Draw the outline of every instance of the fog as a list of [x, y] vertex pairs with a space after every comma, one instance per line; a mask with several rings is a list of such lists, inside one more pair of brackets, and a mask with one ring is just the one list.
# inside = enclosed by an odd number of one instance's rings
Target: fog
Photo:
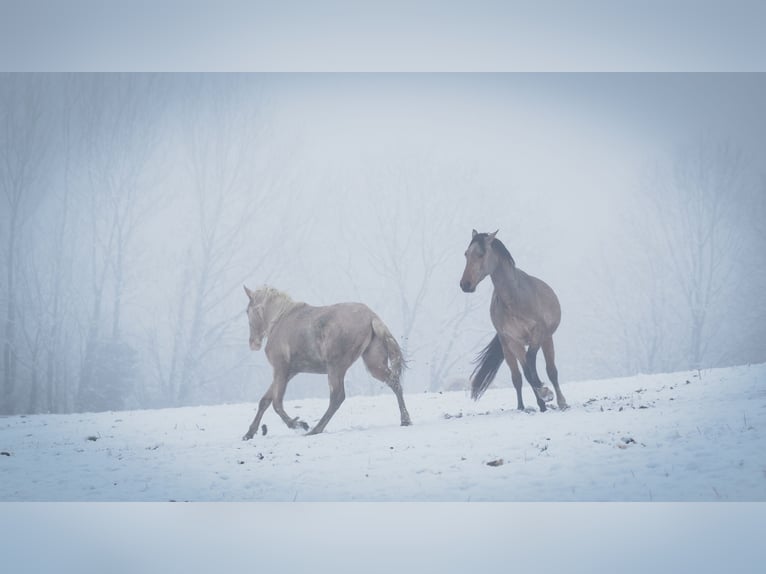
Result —
[[[313, 305], [361, 300], [379, 314], [405, 350], [409, 367], [403, 382], [406, 392], [433, 392], [466, 384], [475, 354], [494, 336], [488, 313], [492, 284], [486, 279], [472, 295], [458, 287], [471, 230], [496, 231], [521, 269], [550, 283], [562, 303], [562, 323], [554, 338], [562, 384], [603, 377], [766, 361], [766, 234], [763, 223], [766, 212], [766, 79], [757, 74], [159, 74], [7, 74], [0, 76], [0, 306], [3, 343], [1, 413], [87, 411], [258, 400], [272, 377], [264, 354], [249, 351], [244, 289], [267, 283]], [[327, 395], [326, 378], [303, 374], [289, 383], [287, 398]], [[356, 364], [347, 377], [347, 394], [390, 392]], [[509, 385], [508, 372], [502, 369], [494, 385]]]

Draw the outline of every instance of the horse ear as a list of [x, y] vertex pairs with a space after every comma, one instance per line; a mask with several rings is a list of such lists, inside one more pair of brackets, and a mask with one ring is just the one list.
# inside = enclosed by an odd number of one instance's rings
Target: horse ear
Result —
[[472, 238], [475, 238], [478, 234], [478, 232], [474, 229], [472, 229]]
[[245, 286], [243, 286], [244, 288], [244, 290], [249, 299], [252, 300], [254, 295], [254, 293]]
[[499, 230], [499, 229], [492, 233], [488, 234], [487, 243], [488, 244], [490, 244], [493, 240], [494, 242], [495, 237], [497, 234]]

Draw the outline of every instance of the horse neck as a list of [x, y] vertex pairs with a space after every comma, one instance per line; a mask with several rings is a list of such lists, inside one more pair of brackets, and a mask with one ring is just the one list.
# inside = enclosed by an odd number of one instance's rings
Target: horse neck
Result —
[[268, 303], [264, 308], [266, 312], [267, 327], [266, 332], [267, 336], [270, 333], [274, 325], [289, 311], [298, 304], [286, 296], [279, 296]]
[[498, 258], [498, 262], [494, 269], [490, 275], [496, 293], [499, 298], [507, 304], [511, 304], [517, 292], [519, 276], [518, 271], [513, 263], [503, 258]]

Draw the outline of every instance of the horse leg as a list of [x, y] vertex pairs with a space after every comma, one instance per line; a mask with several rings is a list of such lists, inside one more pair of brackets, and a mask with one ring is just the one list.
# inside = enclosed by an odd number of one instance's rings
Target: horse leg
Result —
[[545, 412], [547, 409], [544, 398], [546, 397], [545, 390], [548, 394], [552, 394], [534, 378], [530, 376], [528, 366], [526, 360], [526, 355], [523, 344], [508, 338], [505, 342], [513, 356], [514, 355], [520, 364], [526, 378], [535, 393], [538, 406], [541, 412]]
[[555, 354], [552, 336], [551, 337], [542, 342], [542, 349], [546, 364], [546, 368], [548, 376], [554, 387], [558, 406], [561, 410], [568, 408], [568, 406], [559, 385], [558, 378], [558, 372], [555, 363]]
[[384, 344], [378, 337], [374, 337], [362, 356], [365, 365], [370, 373], [373, 377], [389, 386], [396, 396], [400, 412], [401, 426], [407, 426], [411, 425], [411, 420], [404, 401], [402, 388], [399, 380], [394, 380], [393, 375], [388, 366], [388, 355]]
[[522, 388], [523, 380], [516, 358], [501, 338], [501, 347], [503, 351], [504, 357], [511, 371], [513, 385], [516, 391], [517, 399], [517, 409], [523, 411], [524, 407], [522, 395]]
[[258, 409], [256, 415], [247, 432], [243, 437], [243, 440], [250, 440], [257, 432], [261, 420], [266, 410], [272, 403], [275, 390], [278, 381], [275, 374], [273, 382], [264, 394], [260, 400]]
[[280, 379], [280, 384], [276, 387], [273, 399], [273, 406], [275, 411], [289, 428], [293, 429], [299, 426], [305, 430], [308, 430], [309, 426], [306, 422], [300, 421], [298, 416], [293, 418], [289, 417], [284, 409], [283, 402], [287, 384], [292, 377], [284, 375]]
[[526, 358], [526, 363], [528, 375], [528, 379], [530, 378], [535, 381], [535, 385], [542, 385], [542, 382], [537, 372], [536, 366], [537, 354], [539, 350], [539, 346], [529, 345], [527, 349]]
[[538, 389], [538, 393], [547, 403], [553, 399], [553, 393], [546, 387], [544, 385], [538, 374], [536, 366], [537, 356], [540, 347], [536, 345], [530, 345], [527, 350], [526, 357], [526, 362], [527, 370], [525, 374], [527, 377], [528, 381], [534, 381], [533, 386]]
[[328, 374], [330, 390], [330, 400], [328, 408], [314, 428], [306, 434], [312, 435], [321, 433], [329, 421], [345, 399], [345, 393], [344, 382], [345, 370], [339, 371], [332, 368]]

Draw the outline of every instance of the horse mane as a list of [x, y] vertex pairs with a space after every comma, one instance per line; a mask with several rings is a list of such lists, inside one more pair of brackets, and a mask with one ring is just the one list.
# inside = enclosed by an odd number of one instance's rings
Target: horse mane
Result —
[[258, 305], [264, 308], [268, 307], [270, 311], [269, 323], [273, 325], [288, 309], [294, 306], [296, 302], [285, 292], [270, 286], [265, 285], [256, 289], [254, 299], [259, 300]]
[[282, 305], [285, 303], [292, 303], [294, 302], [290, 295], [283, 291], [267, 285], [264, 285], [255, 290], [256, 295], [265, 303], [267, 302], [270, 304], [276, 303]]
[[[491, 244], [493, 250], [502, 258], [508, 260], [515, 268], [515, 261], [514, 259], [506, 247], [499, 239], [495, 238]], [[479, 233], [473, 237], [471, 244], [478, 243], [483, 246], [486, 238], [490, 235], [486, 233]]]
[[491, 245], [494, 250], [503, 258], [509, 260], [511, 264], [515, 267], [515, 261], [510, 253], [503, 243], [498, 239], [494, 239]]

